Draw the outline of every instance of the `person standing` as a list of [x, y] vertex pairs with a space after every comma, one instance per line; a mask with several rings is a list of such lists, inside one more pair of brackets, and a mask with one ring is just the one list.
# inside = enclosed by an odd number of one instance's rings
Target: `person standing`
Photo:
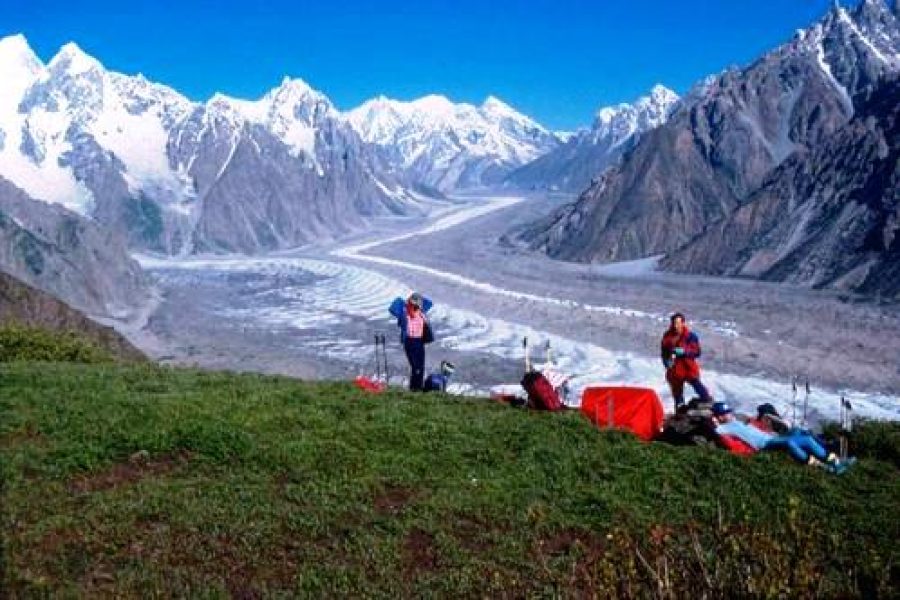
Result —
[[712, 402], [712, 398], [700, 379], [700, 367], [697, 361], [701, 355], [701, 349], [699, 337], [688, 328], [685, 316], [681, 313], [675, 313], [670, 318], [670, 326], [662, 338], [661, 347], [661, 358], [666, 370], [666, 378], [672, 392], [676, 411], [684, 405], [684, 385], [688, 382], [703, 402]]
[[397, 324], [400, 329], [400, 339], [410, 366], [410, 378], [409, 389], [413, 391], [423, 391], [425, 360], [425, 345], [432, 342], [434, 338], [427, 316], [433, 305], [432, 301], [415, 291], [404, 301], [401, 297], [397, 297], [389, 307], [389, 313], [397, 319]]

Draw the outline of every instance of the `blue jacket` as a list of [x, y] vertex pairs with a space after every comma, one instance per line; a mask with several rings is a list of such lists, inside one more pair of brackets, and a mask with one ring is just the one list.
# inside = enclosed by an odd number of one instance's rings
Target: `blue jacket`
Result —
[[[400, 329], [401, 339], [401, 343], [405, 343], [407, 336], [407, 324], [406, 301], [400, 297], [394, 299], [389, 308], [389, 313], [397, 319], [397, 324]], [[423, 297], [423, 305], [422, 309], [426, 316], [434, 304], [428, 297]]]
[[731, 435], [736, 437], [757, 450], [763, 450], [767, 445], [775, 436], [772, 434], [765, 432], [745, 423], [736, 420], [728, 423], [718, 425], [715, 429], [716, 433], [720, 435]]

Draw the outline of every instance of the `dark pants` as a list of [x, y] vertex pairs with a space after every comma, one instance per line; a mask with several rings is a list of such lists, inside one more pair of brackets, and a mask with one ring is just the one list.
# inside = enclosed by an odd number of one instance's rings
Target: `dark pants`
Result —
[[[674, 400], [676, 409], [684, 404], [684, 388], [685, 380], [675, 378], [671, 378], [669, 382]], [[699, 378], [686, 380], [686, 381], [694, 390], [702, 402], [710, 402], [712, 399], [708, 391], [702, 383]]]
[[409, 389], [413, 391], [419, 391], [423, 390], [424, 371], [425, 361], [425, 346], [421, 338], [407, 338], [404, 344], [404, 349], [411, 369]]

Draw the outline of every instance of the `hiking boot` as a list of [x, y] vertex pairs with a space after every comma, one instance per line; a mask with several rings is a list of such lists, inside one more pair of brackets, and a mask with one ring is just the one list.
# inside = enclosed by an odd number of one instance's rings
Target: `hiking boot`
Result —
[[840, 475], [847, 471], [852, 465], [856, 463], [856, 458], [850, 457], [844, 460], [838, 460], [828, 465], [828, 471], [836, 475]]
[[846, 471], [848, 467], [842, 463], [838, 462], [830, 463], [827, 467], [827, 471], [835, 475], [841, 475]]

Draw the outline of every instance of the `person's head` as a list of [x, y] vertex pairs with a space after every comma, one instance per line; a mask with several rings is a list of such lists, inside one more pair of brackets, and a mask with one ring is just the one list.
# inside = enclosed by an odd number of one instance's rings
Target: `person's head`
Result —
[[416, 310], [422, 310], [423, 306], [423, 300], [422, 295], [417, 292], [413, 292], [407, 299], [407, 303], [410, 308]]
[[714, 419], [722, 423], [726, 423], [734, 419], [733, 409], [725, 402], [718, 401], [713, 403], [711, 410]]
[[683, 332], [686, 324], [686, 319], [684, 314], [677, 312], [672, 314], [670, 318], [670, 327], [679, 334]]
[[778, 418], [780, 415], [772, 404], [768, 403], [765, 403], [758, 406], [758, 413], [757, 415], [758, 419], [762, 419], [766, 417], [774, 417]]

